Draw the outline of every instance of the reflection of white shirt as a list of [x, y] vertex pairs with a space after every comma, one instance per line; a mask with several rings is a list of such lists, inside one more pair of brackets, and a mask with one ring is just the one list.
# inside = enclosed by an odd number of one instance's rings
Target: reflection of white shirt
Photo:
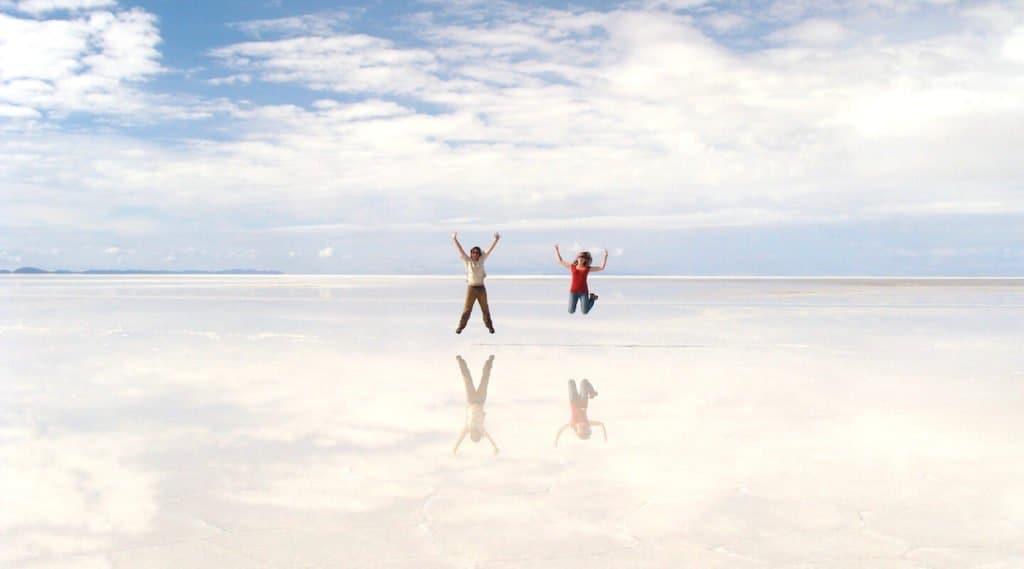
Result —
[[483, 404], [467, 404], [466, 411], [466, 429], [472, 430], [475, 426], [477, 430], [483, 430], [483, 426], [485, 414], [483, 410]]
[[484, 267], [484, 262], [488, 255], [482, 253], [478, 261], [474, 261], [468, 256], [463, 258], [466, 269], [467, 283], [471, 286], [476, 286], [483, 285], [486, 274]]

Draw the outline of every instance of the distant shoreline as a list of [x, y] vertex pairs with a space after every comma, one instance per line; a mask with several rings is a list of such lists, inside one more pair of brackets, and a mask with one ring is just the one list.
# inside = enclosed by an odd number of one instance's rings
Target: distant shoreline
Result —
[[62, 270], [46, 270], [33, 267], [21, 267], [13, 270], [0, 269], [0, 274], [39, 275], [278, 275], [285, 274], [279, 271], [246, 269], [204, 270], [182, 270], [178, 271], [133, 269], [122, 270], [118, 269], [89, 269], [80, 271]]
[[[52, 270], [0, 270], [0, 275], [35, 276], [248, 276], [265, 276], [295, 278], [380, 279], [464, 280], [464, 275], [452, 273], [436, 274], [333, 273], [287, 273], [280, 271], [239, 269], [217, 270], [160, 271], [154, 270], [109, 270], [97, 269], [80, 271]], [[947, 283], [958, 281], [977, 283], [986, 281], [1019, 283], [1024, 284], [1024, 276], [968, 276], [946, 275], [941, 276], [921, 275], [686, 275], [624, 274], [593, 275], [595, 279], [620, 280], [636, 279], [655, 280], [728, 281], [799, 281], [872, 282], [915, 281], [920, 282]], [[488, 281], [541, 280], [561, 280], [567, 277], [560, 273], [536, 273], [532, 274], [504, 274], [488, 276]]]

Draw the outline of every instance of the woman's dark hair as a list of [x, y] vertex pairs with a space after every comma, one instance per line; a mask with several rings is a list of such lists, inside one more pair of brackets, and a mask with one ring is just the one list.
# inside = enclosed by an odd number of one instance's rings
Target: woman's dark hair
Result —
[[479, 246], [475, 246], [471, 248], [470, 253], [471, 254], [475, 252], [481, 255], [482, 255], [482, 250]]

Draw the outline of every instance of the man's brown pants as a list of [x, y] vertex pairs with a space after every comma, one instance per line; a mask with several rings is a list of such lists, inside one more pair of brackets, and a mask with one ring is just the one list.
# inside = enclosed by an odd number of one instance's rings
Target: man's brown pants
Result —
[[464, 329], [467, 324], [473, 309], [474, 303], [479, 302], [483, 315], [484, 324], [489, 329], [493, 328], [488, 302], [486, 289], [483, 285], [473, 286], [467, 286], [467, 291], [463, 311], [459, 325], [458, 330]]

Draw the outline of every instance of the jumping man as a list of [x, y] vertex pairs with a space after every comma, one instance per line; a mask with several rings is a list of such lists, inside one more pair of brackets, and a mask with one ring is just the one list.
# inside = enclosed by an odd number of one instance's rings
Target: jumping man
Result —
[[491, 318], [484, 281], [486, 274], [484, 267], [484, 263], [495, 247], [500, 237], [499, 233], [494, 233], [494, 239], [485, 253], [477, 246], [472, 247], [468, 256], [457, 239], [457, 233], [452, 232], [452, 238], [466, 269], [467, 289], [463, 312], [456, 333], [460, 335], [468, 322], [474, 305], [477, 301], [480, 305], [485, 325], [491, 334], [495, 332]]

